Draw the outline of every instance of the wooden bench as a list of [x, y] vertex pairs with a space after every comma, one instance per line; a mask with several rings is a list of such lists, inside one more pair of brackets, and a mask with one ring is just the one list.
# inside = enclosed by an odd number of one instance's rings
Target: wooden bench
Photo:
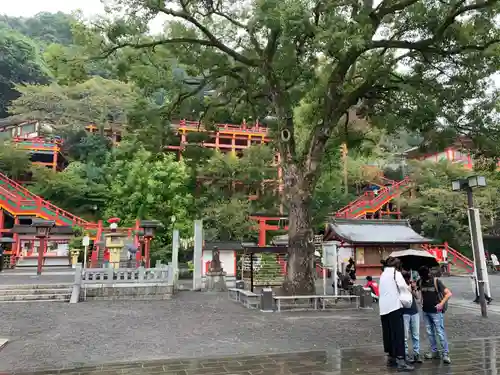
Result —
[[231, 300], [242, 303], [245, 307], [250, 308], [258, 308], [260, 304], [260, 297], [259, 295], [247, 290], [235, 288], [228, 288], [228, 295]]
[[281, 312], [281, 302], [284, 301], [311, 300], [310, 301], [315, 311], [316, 309], [317, 311], [319, 304], [324, 311], [326, 308], [326, 302], [329, 300], [334, 301], [335, 305], [340, 299], [348, 299], [352, 304], [353, 300], [356, 302], [356, 308], [359, 308], [359, 296], [349, 295], [301, 295], [299, 296], [273, 296], [276, 311]]

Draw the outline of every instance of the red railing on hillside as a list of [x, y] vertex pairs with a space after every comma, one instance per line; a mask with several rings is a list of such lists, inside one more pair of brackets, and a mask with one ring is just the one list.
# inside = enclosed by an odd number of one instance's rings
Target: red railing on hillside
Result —
[[[59, 217], [63, 217], [71, 221], [73, 224], [88, 228], [93, 226], [97, 227], [97, 225], [89, 222], [67, 211], [62, 209], [38, 196], [0, 172], [0, 180], [13, 187], [17, 192], [21, 192], [33, 199], [26, 199], [20, 194], [15, 194], [11, 191], [9, 191], [11, 199], [15, 201], [19, 206], [24, 205], [34, 205], [41, 214], [44, 207], [45, 208], [55, 213], [55, 218]], [[3, 188], [2, 192], [9, 190]], [[49, 213], [45, 212], [43, 213], [47, 214]]]
[[355, 200], [337, 212], [334, 216], [341, 218], [356, 218], [362, 215], [365, 211], [361, 210], [353, 214], [357, 209], [361, 208], [372, 209], [379, 208], [389, 200], [393, 198], [397, 193], [398, 195], [400, 189], [408, 185], [410, 181], [408, 177], [398, 182], [393, 181], [392, 185], [380, 189], [378, 195], [375, 196], [374, 192], [366, 192]]
[[[446, 242], [442, 245], [423, 245], [422, 248], [435, 256], [438, 261], [445, 261], [465, 270], [469, 272], [474, 272], [474, 262], [470, 259], [451, 247]], [[444, 259], [443, 252], [444, 250], [446, 253], [446, 259]]]
[[[267, 133], [269, 128], [261, 126], [259, 123], [249, 125], [245, 123], [240, 125], [230, 124], [215, 124], [215, 128], [220, 131], [229, 130], [239, 131], [251, 133]], [[193, 129], [198, 129], [203, 130], [204, 128], [200, 122], [195, 121], [179, 120], [178, 124], [174, 124], [174, 126], [183, 127]]]

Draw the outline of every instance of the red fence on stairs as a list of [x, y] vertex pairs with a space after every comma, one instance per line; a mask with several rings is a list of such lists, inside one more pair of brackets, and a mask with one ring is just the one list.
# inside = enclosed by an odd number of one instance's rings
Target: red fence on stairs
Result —
[[410, 183], [410, 179], [408, 177], [398, 182], [386, 179], [385, 179], [389, 185], [384, 187], [378, 191], [378, 195], [371, 191], [366, 192], [355, 200], [340, 210], [334, 215], [338, 218], [353, 219], [362, 217], [368, 213], [373, 213], [379, 210], [387, 203], [398, 196]]
[[[398, 182], [381, 177], [385, 185], [381, 188], [376, 195], [373, 191], [366, 192], [355, 200], [351, 202], [336, 213], [334, 217], [348, 219], [363, 219], [367, 213], [373, 213], [381, 209], [387, 203], [401, 194], [410, 184], [410, 180], [408, 177]], [[473, 272], [474, 268], [474, 262], [470, 259], [451, 247], [446, 242], [442, 245], [424, 245], [423, 249], [434, 255], [438, 261], [447, 261], [457, 267], [467, 272]]]
[[88, 221], [58, 207], [39, 196], [31, 192], [23, 186], [14, 181], [0, 172], [0, 207], [14, 215], [36, 216], [41, 218], [55, 221], [57, 225], [61, 225], [80, 226], [87, 229], [97, 228], [97, 224]]
[[441, 262], [446, 261], [451, 264], [467, 272], [472, 273], [474, 270], [474, 262], [470, 259], [451, 247], [446, 242], [442, 245], [422, 245], [423, 249], [435, 256], [437, 260]]

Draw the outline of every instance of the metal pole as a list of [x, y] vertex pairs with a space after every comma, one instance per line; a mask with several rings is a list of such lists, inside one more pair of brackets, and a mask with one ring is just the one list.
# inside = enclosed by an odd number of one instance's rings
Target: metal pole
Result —
[[84, 254], [83, 269], [86, 269], [87, 265], [88, 248], [88, 246], [84, 246]]
[[322, 264], [323, 282], [323, 294], [326, 295], [327, 293], [327, 270], [324, 264]]
[[483, 277], [481, 265], [481, 261], [478, 236], [477, 235], [477, 225], [476, 218], [474, 210], [474, 204], [473, 199], [472, 188], [466, 187], [470, 229], [473, 249], [475, 261], [475, 272], [477, 280], [478, 287], [479, 301], [481, 308], [481, 313], [482, 317], [487, 317], [487, 307], [486, 303]]
[[193, 264], [194, 268], [193, 273], [193, 290], [201, 290], [202, 286], [202, 267], [203, 259], [202, 261], [203, 253], [202, 249], [203, 245], [203, 224], [202, 220], [194, 220], [194, 241]]

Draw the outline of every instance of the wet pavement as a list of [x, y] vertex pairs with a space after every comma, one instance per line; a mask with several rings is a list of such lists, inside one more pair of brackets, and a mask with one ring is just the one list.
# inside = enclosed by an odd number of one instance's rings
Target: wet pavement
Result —
[[[19, 373], [14, 374], [47, 375], [51, 374], [80, 375], [222, 375], [307, 375], [334, 375], [375, 374], [380, 375], [397, 373], [395, 369], [386, 369], [381, 346], [366, 346], [354, 348], [338, 349], [327, 351], [312, 351], [277, 354], [246, 356], [236, 356], [190, 359], [160, 360], [109, 364], [87, 367], [48, 370], [41, 372]], [[436, 375], [453, 374], [458, 375], [497, 374], [497, 368], [500, 364], [497, 352], [500, 348], [500, 337], [481, 339], [472, 339], [467, 342], [459, 341], [450, 343], [450, 350], [453, 362], [450, 366], [437, 361], [427, 361], [417, 367], [413, 373], [421, 375]], [[15, 373], [5, 373], [1, 375], [10, 375]]]

